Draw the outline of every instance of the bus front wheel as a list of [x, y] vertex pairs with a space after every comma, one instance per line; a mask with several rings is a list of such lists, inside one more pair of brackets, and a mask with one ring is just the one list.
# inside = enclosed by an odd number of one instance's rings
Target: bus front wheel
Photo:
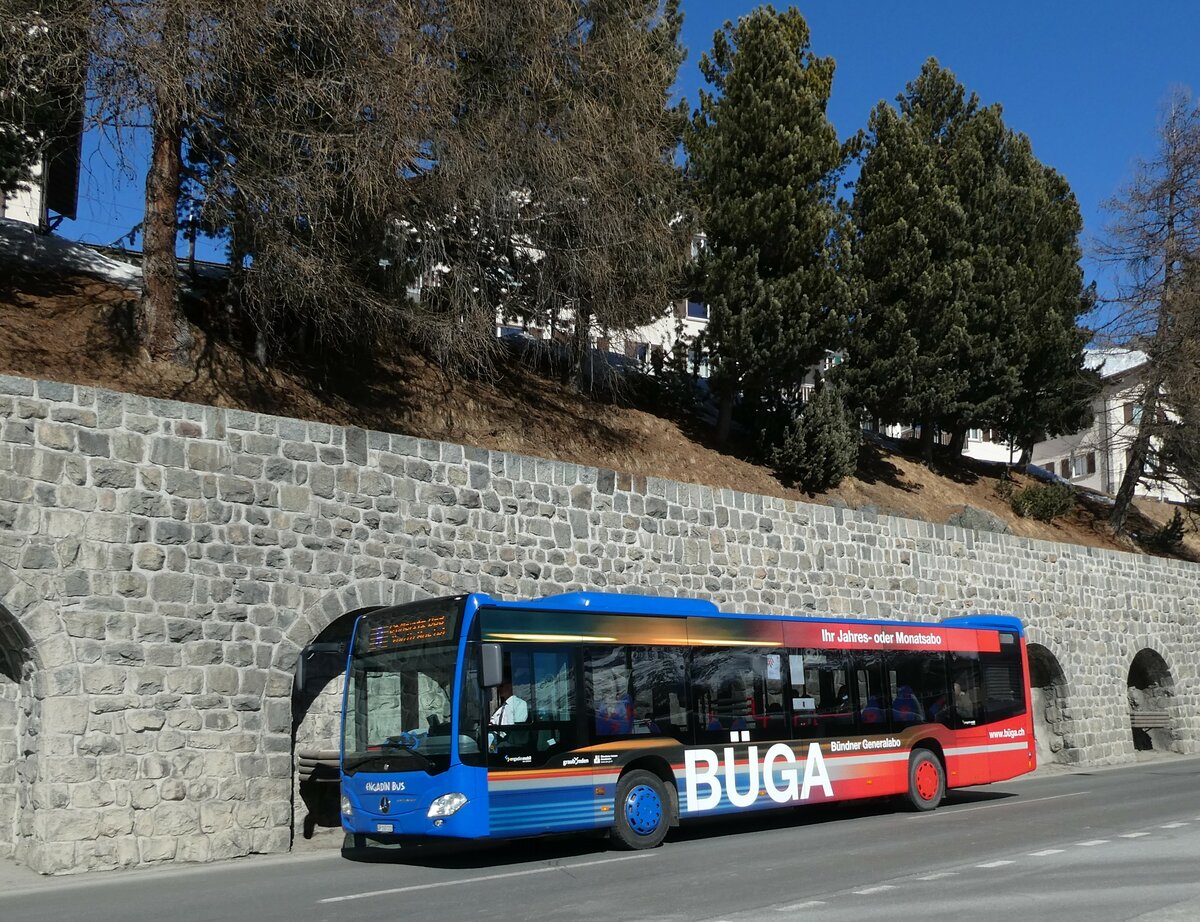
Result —
[[909, 761], [907, 803], [915, 811], [929, 811], [935, 809], [944, 797], [946, 786], [945, 771], [937, 755], [928, 749], [921, 748], [913, 751]]
[[612, 842], [619, 848], [630, 850], [654, 848], [661, 844], [667, 833], [670, 823], [671, 800], [661, 779], [651, 772], [639, 769], [629, 772], [621, 777], [617, 786], [614, 823], [612, 831]]

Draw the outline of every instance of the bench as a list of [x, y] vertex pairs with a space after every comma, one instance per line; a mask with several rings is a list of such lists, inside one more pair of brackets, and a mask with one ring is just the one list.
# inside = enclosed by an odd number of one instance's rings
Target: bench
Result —
[[338, 750], [296, 750], [300, 797], [308, 811], [303, 822], [303, 834], [306, 839], [312, 837], [317, 826], [334, 827], [340, 825], [339, 802], [340, 763]]
[[1167, 728], [1171, 724], [1169, 713], [1166, 709], [1143, 709], [1130, 712], [1131, 724], [1132, 728], [1146, 730]]
[[339, 781], [339, 752], [335, 750], [297, 750], [297, 757], [299, 780], [303, 782], [314, 781]]

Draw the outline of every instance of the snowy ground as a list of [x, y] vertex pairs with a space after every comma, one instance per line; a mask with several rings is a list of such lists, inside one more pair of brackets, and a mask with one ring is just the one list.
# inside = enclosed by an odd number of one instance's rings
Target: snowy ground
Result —
[[33, 226], [8, 219], [0, 219], [0, 262], [42, 272], [51, 271], [82, 272], [102, 277], [115, 283], [132, 287], [140, 286], [142, 278], [141, 267], [111, 257], [83, 245], [49, 235], [38, 234]]

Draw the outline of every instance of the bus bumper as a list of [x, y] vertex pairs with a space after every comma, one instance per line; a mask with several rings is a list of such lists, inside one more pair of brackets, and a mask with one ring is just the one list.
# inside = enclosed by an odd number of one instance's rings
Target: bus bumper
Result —
[[[486, 773], [484, 769], [458, 765], [441, 774], [430, 776], [422, 772], [395, 774], [359, 774], [343, 777], [341, 787], [341, 825], [347, 833], [378, 837], [443, 837], [476, 838], [487, 836], [489, 832]], [[466, 801], [455, 808], [458, 794]]]

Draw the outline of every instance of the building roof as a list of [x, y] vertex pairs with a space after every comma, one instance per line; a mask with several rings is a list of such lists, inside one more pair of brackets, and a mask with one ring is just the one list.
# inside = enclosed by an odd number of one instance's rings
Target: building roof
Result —
[[1091, 369], [1099, 371], [1102, 378], [1108, 379], [1117, 376], [1147, 363], [1148, 358], [1145, 353], [1137, 350], [1116, 348], [1098, 349], [1085, 349], [1085, 367]]

